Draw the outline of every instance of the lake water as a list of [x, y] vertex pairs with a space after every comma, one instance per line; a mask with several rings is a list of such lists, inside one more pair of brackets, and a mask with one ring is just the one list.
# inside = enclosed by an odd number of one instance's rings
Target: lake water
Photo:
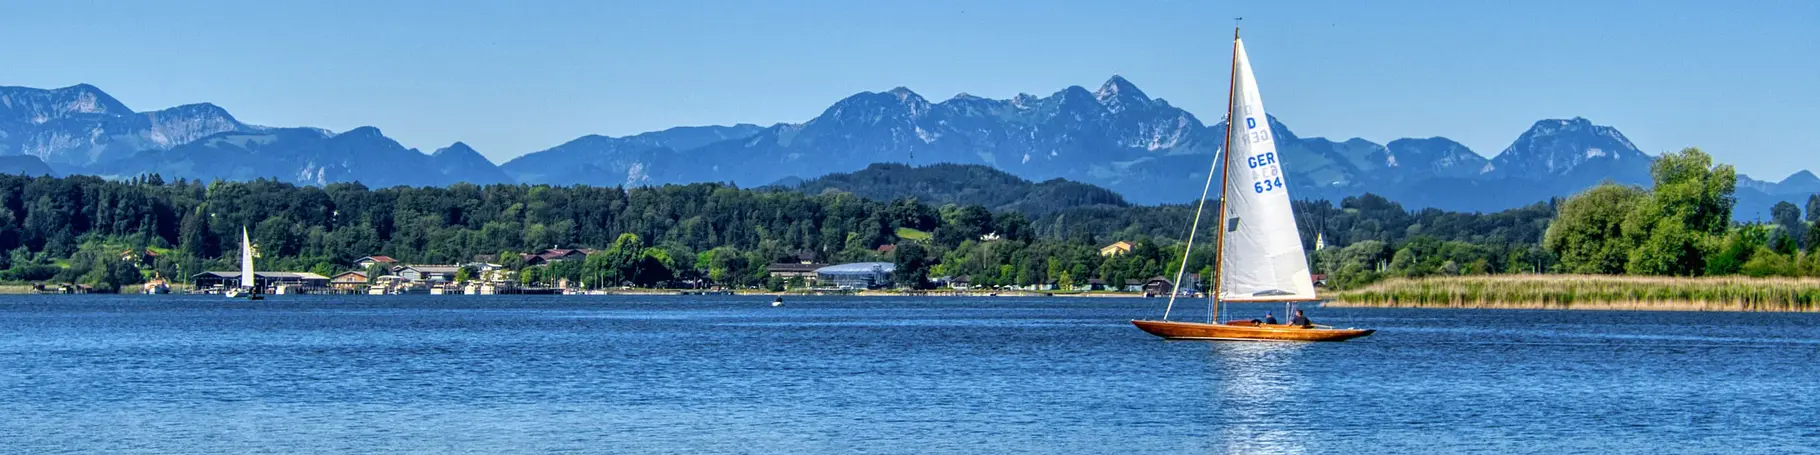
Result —
[[[1820, 451], [1820, 315], [1315, 308], [1316, 322], [1381, 329], [1372, 337], [1330, 344], [1164, 342], [1132, 328], [1127, 319], [1159, 317], [1162, 302], [1136, 299], [994, 298], [789, 298], [786, 307], [770, 308], [770, 297], [588, 297], [518, 296], [277, 297], [262, 303], [184, 296], [0, 296], [0, 451], [19, 453], [603, 452], [818, 453], [1792, 453]], [[1237, 306], [1235, 313], [1250, 316], [1278, 306]]]

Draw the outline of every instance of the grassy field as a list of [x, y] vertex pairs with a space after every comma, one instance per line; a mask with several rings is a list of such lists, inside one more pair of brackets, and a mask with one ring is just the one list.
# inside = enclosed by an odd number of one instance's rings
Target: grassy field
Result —
[[931, 239], [933, 237], [930, 233], [915, 229], [906, 227], [898, 227], [895, 232], [896, 236], [903, 239], [909, 240], [926, 241]]
[[1820, 279], [1724, 277], [1697, 278], [1567, 275], [1506, 275], [1498, 276], [1436, 277], [1416, 279], [1392, 279], [1361, 289], [1339, 293], [1328, 306], [1373, 307], [1495, 308], [1703, 311], [1820, 311]]

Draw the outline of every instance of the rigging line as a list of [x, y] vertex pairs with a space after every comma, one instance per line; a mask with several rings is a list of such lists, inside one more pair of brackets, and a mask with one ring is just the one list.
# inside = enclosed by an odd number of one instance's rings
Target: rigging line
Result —
[[[1214, 286], [1209, 295], [1213, 320], [1217, 321], [1217, 303], [1219, 288], [1220, 270], [1225, 229], [1226, 199], [1226, 173], [1230, 166], [1224, 165], [1231, 147], [1233, 126], [1232, 119], [1237, 70], [1237, 38], [1238, 30], [1235, 25], [1234, 59], [1232, 69], [1232, 78], [1229, 92], [1226, 134], [1225, 142], [1210, 165], [1208, 177], [1197, 205], [1180, 266], [1171, 290], [1163, 319], [1167, 320], [1180, 290], [1180, 285], [1189, 259], [1191, 255], [1194, 241], [1213, 179], [1214, 170], [1219, 170], [1222, 178], [1221, 213], [1220, 240], [1216, 246], [1216, 252], [1214, 260]], [[1201, 279], [1206, 282], [1207, 277]]]
[[1225, 150], [1216, 151], [1216, 158], [1210, 166], [1208, 177], [1201, 196], [1188, 234], [1181, 264], [1172, 287], [1165, 313], [1163, 319], [1167, 320], [1178, 295], [1187, 264], [1192, 253], [1192, 248], [1208, 195], [1210, 190], [1214, 172], [1225, 155]]

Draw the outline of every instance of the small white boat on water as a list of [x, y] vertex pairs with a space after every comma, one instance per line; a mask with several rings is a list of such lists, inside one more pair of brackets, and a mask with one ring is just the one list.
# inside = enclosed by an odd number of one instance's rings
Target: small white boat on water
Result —
[[239, 287], [227, 289], [224, 295], [229, 298], [239, 298], [244, 297], [250, 300], [263, 300], [264, 297], [260, 294], [257, 286], [253, 260], [254, 255], [248, 232], [243, 225], [241, 248], [241, 268], [239, 276]]

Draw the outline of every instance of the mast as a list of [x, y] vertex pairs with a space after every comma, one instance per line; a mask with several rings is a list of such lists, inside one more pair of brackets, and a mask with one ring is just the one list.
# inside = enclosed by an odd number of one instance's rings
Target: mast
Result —
[[1224, 273], [1223, 258], [1226, 233], [1228, 229], [1227, 224], [1228, 205], [1227, 200], [1231, 159], [1230, 154], [1235, 123], [1233, 115], [1235, 111], [1238, 62], [1239, 28], [1235, 26], [1230, 84], [1225, 142], [1220, 165], [1221, 181], [1219, 229], [1215, 248], [1212, 291], [1209, 295], [1210, 301], [1210, 322], [1218, 324], [1220, 296]]
[[[1220, 157], [1211, 165], [1207, 180], [1204, 186], [1203, 192], [1198, 201], [1196, 210], [1188, 234], [1182, 259], [1173, 283], [1163, 319], [1167, 320], [1177, 297], [1180, 293], [1180, 287], [1191, 255], [1194, 242], [1202, 216], [1213, 178], [1213, 169], [1222, 169], [1222, 192], [1221, 201], [1222, 226], [1225, 212], [1224, 200], [1226, 180], [1221, 161], [1231, 161], [1225, 157], [1229, 150], [1231, 133], [1230, 118], [1228, 122], [1227, 148], [1215, 153]], [[1236, 40], [1234, 54], [1234, 74], [1236, 77]], [[1229, 118], [1232, 110], [1231, 93], [1229, 93]], [[1224, 230], [1223, 225], [1220, 238], [1223, 243]], [[1218, 260], [1218, 249], [1216, 245], [1216, 263]], [[1216, 279], [1215, 290], [1217, 296], [1218, 284]], [[1235, 41], [1238, 32], [1235, 26]]]

